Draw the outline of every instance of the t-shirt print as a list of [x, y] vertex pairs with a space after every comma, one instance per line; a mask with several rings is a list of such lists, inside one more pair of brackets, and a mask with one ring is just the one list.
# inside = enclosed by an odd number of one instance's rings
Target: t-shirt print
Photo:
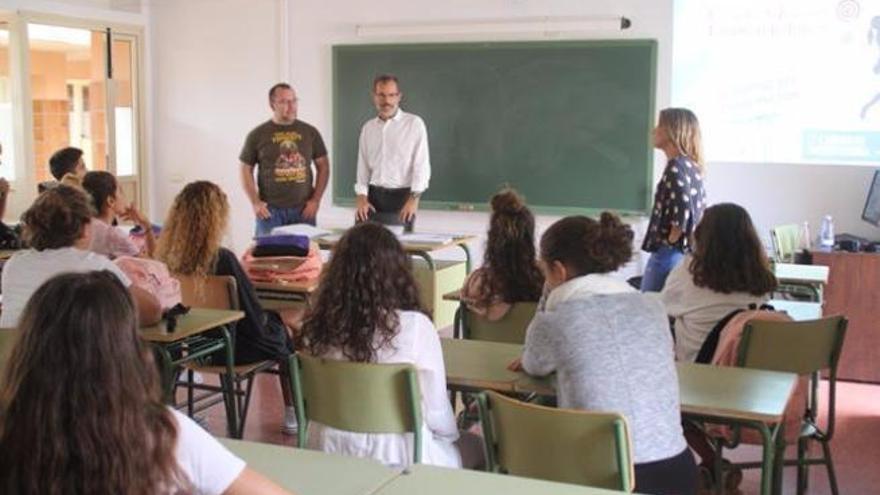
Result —
[[291, 182], [304, 183], [307, 177], [306, 168], [309, 162], [305, 158], [300, 152], [298, 143], [302, 142], [303, 136], [295, 131], [283, 131], [273, 133], [271, 142], [278, 145], [278, 157], [275, 164], [274, 171], [274, 181], [278, 183]]

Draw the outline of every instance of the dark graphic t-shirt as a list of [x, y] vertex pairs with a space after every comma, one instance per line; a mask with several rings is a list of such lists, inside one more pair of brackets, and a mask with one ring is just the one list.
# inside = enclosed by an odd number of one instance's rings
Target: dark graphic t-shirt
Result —
[[311, 165], [314, 160], [327, 155], [326, 147], [321, 136], [315, 127], [296, 119], [291, 125], [279, 125], [270, 120], [253, 129], [248, 135], [239, 158], [242, 163], [257, 166], [257, 181], [260, 199], [275, 207], [289, 208], [302, 206], [312, 193], [313, 187], [312, 170]]

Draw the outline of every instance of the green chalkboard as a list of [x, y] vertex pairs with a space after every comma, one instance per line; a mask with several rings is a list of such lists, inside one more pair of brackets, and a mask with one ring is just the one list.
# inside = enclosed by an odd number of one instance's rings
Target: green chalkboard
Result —
[[653, 125], [657, 46], [654, 40], [513, 42], [386, 45], [339, 45], [333, 47], [334, 164], [333, 177], [334, 203], [347, 206], [353, 203], [359, 132], [363, 123], [376, 115], [370, 96], [372, 79], [380, 72], [398, 75], [403, 95], [402, 108], [423, 118], [428, 130], [432, 170], [431, 185], [421, 201], [422, 209], [483, 209], [494, 192], [506, 184], [518, 188], [537, 212], [564, 214], [594, 212], [598, 209], [612, 209], [624, 213], [644, 213], [650, 208], [653, 155], [649, 134]]

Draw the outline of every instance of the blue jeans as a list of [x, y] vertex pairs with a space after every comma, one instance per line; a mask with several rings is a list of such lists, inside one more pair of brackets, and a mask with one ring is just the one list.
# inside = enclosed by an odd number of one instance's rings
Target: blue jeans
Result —
[[270, 235], [273, 228], [298, 223], [306, 223], [311, 225], [315, 225], [315, 219], [308, 220], [302, 219], [302, 213], [303, 207], [285, 208], [276, 207], [269, 205], [267, 207], [271, 216], [266, 219], [256, 218], [256, 224], [255, 235], [258, 236]]
[[680, 263], [684, 256], [683, 252], [676, 247], [666, 246], [662, 246], [652, 253], [647, 263], [641, 284], [641, 292], [657, 292], [661, 291], [670, 272]]

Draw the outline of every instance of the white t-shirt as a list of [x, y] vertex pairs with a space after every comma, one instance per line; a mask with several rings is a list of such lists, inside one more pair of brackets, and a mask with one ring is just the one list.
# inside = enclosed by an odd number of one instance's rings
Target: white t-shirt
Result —
[[175, 455], [178, 464], [188, 478], [195, 490], [195, 495], [219, 495], [226, 491], [232, 483], [242, 472], [246, 466], [245, 462], [229, 451], [212, 436], [187, 416], [169, 407], [173, 414], [178, 425], [178, 434]]
[[18, 252], [7, 261], [2, 270], [2, 315], [0, 315], [0, 328], [16, 327], [27, 302], [33, 294], [44, 282], [57, 275], [70, 272], [79, 273], [103, 270], [108, 270], [115, 274], [127, 288], [132, 283], [125, 274], [105, 256], [72, 247], [39, 251], [31, 249]]
[[671, 271], [660, 294], [668, 315], [675, 319], [675, 351], [677, 361], [694, 362], [706, 338], [716, 324], [728, 314], [737, 309], [747, 309], [750, 304], [761, 305], [769, 299], [769, 294], [758, 296], [743, 292], [737, 292], [726, 294], [714, 291], [708, 288], [695, 286], [689, 268], [692, 257], [688, 256]]
[[136, 256], [141, 252], [138, 247], [121, 228], [115, 227], [95, 217], [90, 223], [91, 229], [91, 242], [89, 250], [106, 256], [114, 258], [122, 256]]
[[[376, 363], [411, 363], [416, 368], [422, 400], [422, 463], [457, 468], [461, 467], [461, 456], [455, 443], [459, 435], [453, 411], [447, 393], [445, 368], [439, 336], [432, 322], [424, 314], [413, 311], [398, 311], [400, 329], [389, 344], [377, 349]], [[309, 448], [350, 456], [373, 458], [387, 465], [412, 465], [412, 434], [382, 433], [358, 433], [335, 429], [313, 421], [309, 426], [307, 444]], [[341, 352], [336, 351], [325, 357], [345, 360]]]

